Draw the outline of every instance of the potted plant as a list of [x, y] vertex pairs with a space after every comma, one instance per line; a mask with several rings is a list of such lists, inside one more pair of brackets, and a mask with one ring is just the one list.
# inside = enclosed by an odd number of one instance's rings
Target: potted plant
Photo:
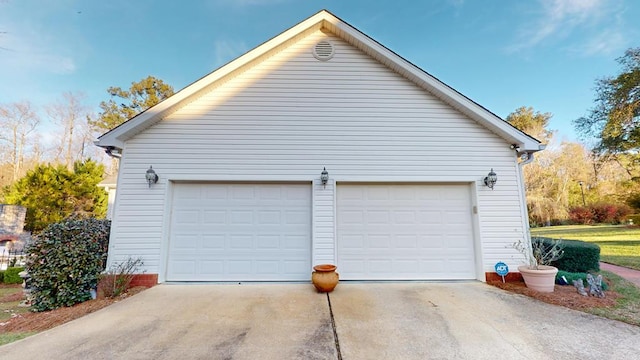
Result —
[[521, 240], [513, 244], [514, 248], [523, 254], [528, 262], [528, 265], [522, 265], [517, 268], [521, 274], [527, 287], [542, 292], [554, 292], [555, 280], [558, 269], [550, 264], [564, 256], [564, 245], [561, 240], [550, 240], [546, 244], [542, 238], [531, 238], [531, 241], [525, 242]]
[[335, 288], [338, 283], [339, 279], [339, 275], [336, 271], [337, 267], [332, 264], [321, 264], [313, 267], [314, 271], [312, 274], [312, 282], [318, 291], [319, 292], [331, 292]]

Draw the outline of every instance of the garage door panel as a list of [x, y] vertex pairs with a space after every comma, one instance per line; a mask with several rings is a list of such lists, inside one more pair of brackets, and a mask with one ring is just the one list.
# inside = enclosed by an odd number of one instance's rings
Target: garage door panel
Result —
[[[370, 236], [368, 240], [369, 240], [367, 246], [372, 249], [380, 249], [384, 250], [388, 249], [391, 245], [390, 236], [388, 235], [383, 234], [379, 234], [374, 236]], [[359, 244], [363, 244], [363, 240], [364, 239], [360, 239]]]
[[226, 187], [216, 186], [218, 187], [209, 187], [201, 188], [200, 191], [202, 194], [201, 198], [202, 197], [203, 197], [209, 200], [223, 200], [228, 198], [228, 190], [230, 190]]
[[282, 265], [284, 266], [284, 273], [291, 273], [300, 274], [303, 276], [303, 280], [308, 280], [310, 276], [309, 263], [308, 261], [296, 260], [292, 260], [288, 261], [284, 261]]
[[234, 210], [236, 211], [231, 211], [231, 216], [230, 221], [232, 225], [248, 225], [253, 224], [254, 221], [253, 216], [253, 212], [248, 210]]
[[263, 211], [259, 211], [258, 214], [258, 223], [262, 225], [279, 225], [281, 222], [281, 212], [276, 210], [265, 210]]
[[175, 218], [175, 222], [177, 226], [190, 226], [194, 224], [198, 224], [199, 222], [200, 212], [196, 210], [190, 210], [186, 209], [184, 210], [176, 211], [174, 214]]
[[[310, 185], [304, 184], [176, 184], [174, 190], [174, 205], [169, 244], [169, 252], [167, 266], [167, 281], [196, 281], [307, 280], [311, 266], [311, 222]], [[182, 219], [175, 214], [187, 214]], [[193, 194], [204, 194], [207, 196], [197, 196]]]
[[199, 238], [198, 234], [193, 233], [195, 234], [185, 234], [178, 236], [175, 237], [175, 241], [180, 244], [181, 248], [184, 249], [196, 249]]
[[400, 235], [396, 236], [396, 248], [414, 251], [418, 248], [417, 243], [417, 237], [414, 233], [410, 235]]
[[203, 210], [204, 222], [206, 224], [222, 224], [226, 223], [227, 220], [226, 211], [220, 210], [205, 210], [204, 212]]
[[186, 274], [191, 274], [195, 272], [196, 268], [196, 261], [192, 260], [173, 260], [172, 263], [174, 268], [173, 270], [175, 275], [178, 276], [183, 276]]
[[309, 246], [308, 242], [308, 238], [299, 236], [285, 236], [282, 240], [281, 245], [281, 249], [279, 250], [286, 251], [291, 251], [302, 252], [306, 253]]
[[215, 234], [203, 234], [202, 239], [202, 248], [206, 250], [220, 250], [225, 248], [225, 237], [221, 235]]
[[230, 240], [229, 249], [232, 250], [253, 250], [253, 234], [245, 234], [243, 235], [232, 235]]
[[337, 187], [337, 233], [338, 261], [342, 279], [383, 280], [412, 279], [475, 279], [475, 262], [471, 218], [471, 206], [469, 185], [381, 184], [344, 184]]
[[302, 210], [296, 210], [292, 211], [286, 211], [284, 215], [285, 215], [284, 220], [285, 218], [285, 225], [302, 225], [306, 226], [309, 222], [309, 217], [310, 215], [308, 211]]
[[252, 262], [249, 260], [227, 260], [228, 274], [239, 275], [251, 275], [253, 271], [252, 266]]
[[280, 248], [280, 237], [276, 235], [259, 235], [257, 238], [257, 249], [260, 250], [267, 250], [276, 249], [276, 250]]
[[[224, 267], [224, 262], [222, 261], [211, 261], [203, 260], [198, 263], [200, 264], [199, 273], [212, 275], [210, 274], [217, 274], [223, 271]], [[185, 275], [189, 275], [191, 274], [187, 274]]]
[[279, 263], [276, 261], [261, 260], [263, 261], [256, 261], [256, 272], [259, 274], [277, 274], [278, 272], [279, 267]]

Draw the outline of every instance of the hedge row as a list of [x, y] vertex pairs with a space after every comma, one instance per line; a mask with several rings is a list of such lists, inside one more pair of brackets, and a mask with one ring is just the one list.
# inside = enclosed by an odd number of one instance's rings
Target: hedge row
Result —
[[573, 224], [582, 224], [586, 225], [598, 223], [619, 224], [623, 223], [628, 215], [631, 213], [631, 208], [625, 204], [596, 203], [583, 207], [575, 207], [569, 210], [569, 216]]
[[9, 284], [21, 284], [23, 281], [21, 277], [18, 274], [24, 270], [24, 267], [9, 267], [5, 270], [0, 272], [0, 283]]
[[[574, 273], [585, 273], [595, 271], [599, 271], [600, 251], [600, 247], [595, 244], [577, 240], [563, 240], [562, 242], [564, 246], [564, 255], [558, 260], [551, 264], [561, 270]], [[541, 238], [545, 246], [550, 246], [553, 239], [545, 238]]]

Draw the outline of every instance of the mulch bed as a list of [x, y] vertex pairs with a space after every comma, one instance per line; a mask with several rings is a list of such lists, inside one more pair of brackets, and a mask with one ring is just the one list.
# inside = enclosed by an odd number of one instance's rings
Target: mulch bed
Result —
[[24, 296], [23, 293], [19, 292], [17, 293], [5, 296], [1, 298], [0, 297], [0, 302], [10, 302], [19, 301], [23, 300]]
[[588, 308], [601, 307], [610, 307], [616, 305], [616, 299], [620, 297], [618, 293], [609, 290], [605, 292], [606, 298], [586, 297], [578, 294], [576, 288], [572, 286], [567, 286], [555, 285], [554, 292], [550, 293], [545, 293], [529, 289], [523, 282], [511, 282], [503, 283], [500, 281], [491, 281], [487, 283], [493, 286], [512, 292], [528, 296], [550, 304], [558, 305], [577, 310], [583, 310]]
[[[145, 287], [137, 287], [129, 289], [126, 293], [119, 297], [115, 298], [106, 298], [91, 300], [68, 307], [59, 308], [54, 310], [42, 312], [32, 312], [20, 314], [13, 318], [4, 322], [0, 327], [0, 333], [15, 332], [34, 332], [47, 330], [99, 310], [125, 298], [136, 294], [146, 289]], [[23, 299], [22, 294], [15, 294], [19, 296], [15, 300], [5, 300], [10, 297], [13, 299], [14, 295], [7, 296], [0, 301], [17, 301]]]

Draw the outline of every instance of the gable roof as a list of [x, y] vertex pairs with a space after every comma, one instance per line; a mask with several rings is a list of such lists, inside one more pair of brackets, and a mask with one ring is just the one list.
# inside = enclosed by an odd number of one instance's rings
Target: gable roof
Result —
[[157, 122], [179, 108], [193, 97], [209, 89], [222, 79], [251, 64], [254, 61], [310, 32], [325, 29], [411, 81], [501, 137], [524, 153], [542, 150], [545, 146], [537, 140], [517, 129], [496, 115], [400, 56], [326, 10], [322, 10], [316, 14], [189, 85], [162, 102], [148, 109], [99, 137], [95, 144], [108, 150], [123, 148], [124, 142]]

